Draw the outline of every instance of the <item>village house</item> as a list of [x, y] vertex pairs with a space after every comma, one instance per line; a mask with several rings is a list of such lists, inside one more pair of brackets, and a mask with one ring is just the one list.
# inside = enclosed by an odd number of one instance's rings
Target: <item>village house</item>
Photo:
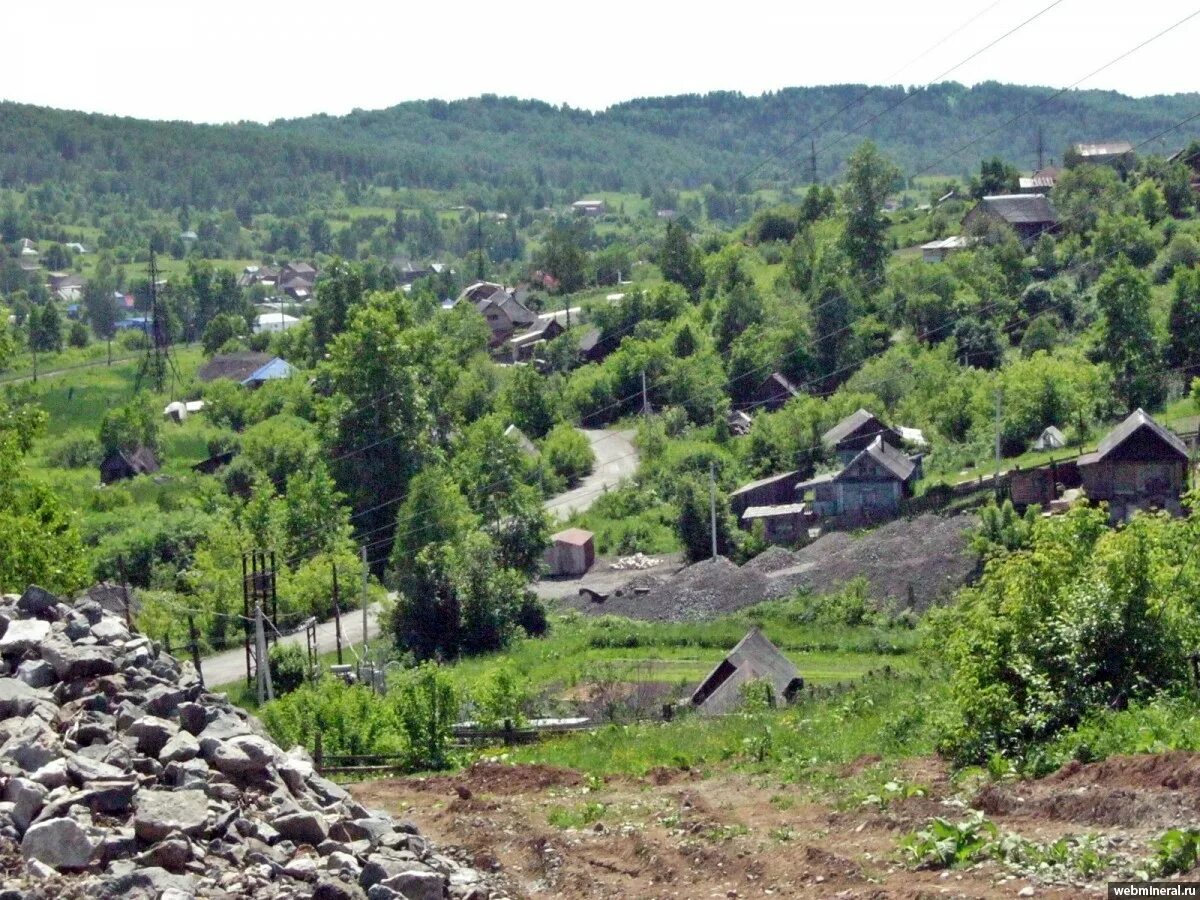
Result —
[[728, 495], [731, 509], [739, 518], [749, 507], [760, 506], [770, 506], [791, 503], [795, 498], [795, 487], [798, 471], [791, 471], [770, 476], [750, 482], [740, 487]]
[[505, 437], [515, 441], [523, 454], [533, 459], [540, 458], [540, 452], [537, 447], [519, 427], [514, 424], [509, 424], [506, 428], [504, 432]]
[[153, 452], [144, 446], [130, 451], [117, 449], [106, 456], [99, 466], [101, 483], [106, 485], [121, 480], [129, 479], [141, 474], [151, 474], [158, 471], [160, 466]]
[[476, 282], [463, 290], [455, 303], [469, 303], [474, 306], [487, 322], [492, 335], [489, 345], [494, 348], [504, 343], [519, 329], [534, 325], [538, 319], [537, 315], [518, 300], [514, 294], [501, 285], [488, 282]]
[[592, 217], [602, 216], [607, 210], [606, 204], [603, 199], [582, 199], [572, 203], [572, 211], [577, 214]]
[[69, 303], [73, 303], [81, 300], [84, 284], [84, 279], [78, 275], [59, 272], [48, 273], [48, 289], [56, 298]]
[[1095, 452], [1079, 456], [1078, 463], [1084, 491], [1090, 502], [1108, 502], [1112, 521], [1126, 521], [1136, 510], [1161, 509], [1177, 515], [1182, 513], [1180, 498], [1187, 488], [1189, 463], [1188, 449], [1182, 440], [1139, 408], [1105, 436]]
[[768, 411], [778, 410], [790, 399], [801, 396], [801, 392], [786, 376], [778, 372], [773, 372], [757, 385], [754, 390], [747, 399], [737, 406], [741, 409], [764, 409]]
[[903, 438], [896, 430], [889, 427], [873, 414], [861, 408], [843, 419], [821, 436], [822, 444], [829, 451], [835, 454], [840, 463], [847, 465], [879, 437], [893, 447], [901, 447]]
[[296, 371], [293, 366], [282, 359], [266, 353], [252, 352], [238, 352], [214, 355], [197, 373], [198, 380], [207, 383], [220, 379], [233, 380], [246, 387], [256, 388], [266, 381], [291, 377]]
[[968, 248], [972, 242], [969, 237], [956, 235], [921, 245], [922, 257], [923, 261], [932, 263], [941, 262], [954, 253]]
[[28, 238], [21, 238], [18, 243], [20, 257], [35, 257], [39, 256], [39, 252], [34, 241]]
[[748, 632], [745, 636], [699, 685], [690, 697], [690, 704], [706, 714], [720, 715], [733, 711], [743, 700], [742, 688], [752, 682], [763, 681], [769, 686], [772, 704], [790, 703], [804, 686], [804, 681], [798, 670], [756, 626]]
[[812, 509], [816, 516], [848, 519], [854, 521], [873, 521], [898, 515], [902, 499], [912, 496], [914, 486], [921, 476], [920, 464], [886, 442], [880, 434], [839, 472], [825, 474], [798, 484], [796, 488], [798, 498], [803, 498], [810, 489], [813, 493]]
[[510, 338], [507, 345], [511, 351], [513, 362], [527, 361], [533, 358], [537, 348], [559, 336], [567, 330], [557, 316], [540, 316], [528, 330]]
[[1167, 162], [1183, 164], [1189, 171], [1189, 182], [1194, 193], [1200, 193], [1200, 153], [1193, 152], [1189, 153], [1192, 144], [1173, 153], [1167, 158]]
[[1131, 142], [1123, 140], [1105, 142], [1089, 143], [1074, 143], [1066, 160], [1068, 167], [1084, 163], [1110, 166], [1125, 172], [1131, 171], [1135, 162], [1134, 149]]
[[1050, 200], [1042, 194], [1011, 194], [1007, 195], [984, 196], [964, 217], [962, 223], [964, 230], [981, 235], [987, 234], [991, 225], [998, 224], [1010, 226], [1022, 244], [1027, 247], [1043, 234], [1052, 232], [1057, 228], [1059, 217]]
[[1018, 193], [1025, 194], [1047, 194], [1054, 188], [1061, 173], [1061, 169], [1051, 165], [1037, 170], [1030, 176], [1020, 176], [1018, 180]]
[[599, 328], [592, 326], [583, 331], [579, 338], [578, 347], [580, 357], [584, 362], [595, 363], [601, 363], [612, 351], [611, 342], [605, 341]]
[[410, 260], [398, 257], [392, 260], [391, 265], [396, 274], [397, 282], [401, 285], [410, 285], [419, 280], [434, 275], [433, 267], [423, 267], [414, 263]]

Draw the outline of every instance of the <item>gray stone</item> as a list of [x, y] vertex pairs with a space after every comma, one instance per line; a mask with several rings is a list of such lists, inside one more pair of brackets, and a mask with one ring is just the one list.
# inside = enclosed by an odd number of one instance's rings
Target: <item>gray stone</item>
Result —
[[304, 881], [315, 882], [318, 876], [318, 866], [316, 860], [310, 856], [298, 856], [286, 864], [283, 869], [283, 874], [289, 877]]
[[444, 878], [437, 873], [419, 869], [415, 869], [390, 876], [381, 883], [385, 887], [393, 889], [409, 900], [443, 900], [445, 893]]
[[158, 758], [160, 753], [170, 740], [179, 733], [179, 728], [174, 722], [148, 714], [130, 725], [126, 733], [136, 740], [136, 748], [139, 753], [145, 754], [153, 758]]
[[122, 779], [125, 775], [125, 771], [115, 766], [81, 754], [69, 754], [66, 758], [68, 773], [76, 784], [85, 788], [89, 783], [98, 780]]
[[281, 758], [281, 754], [277, 746], [265, 738], [255, 735], [233, 737], [228, 743], [238, 748], [254, 763], [261, 769], [274, 764]]
[[17, 602], [17, 608], [19, 612], [28, 616], [37, 616], [56, 609], [59, 598], [44, 589], [35, 585], [29, 585]]
[[315, 886], [312, 896], [312, 900], [361, 900], [365, 895], [356, 887], [336, 879], [323, 879]]
[[318, 813], [302, 811], [278, 817], [272, 823], [273, 827], [286, 839], [298, 844], [305, 843], [315, 847], [321, 844], [328, 837], [328, 825], [324, 817]]
[[137, 842], [133, 828], [118, 827], [107, 831], [102, 840], [96, 856], [103, 865], [117, 860], [127, 859], [137, 851]]
[[89, 784], [88, 790], [91, 795], [89, 806], [100, 812], [111, 814], [123, 813], [131, 808], [137, 789], [137, 785], [133, 776], [123, 779], [101, 780], [94, 781]]
[[178, 715], [182, 728], [194, 735], [198, 735], [204, 730], [208, 723], [208, 716], [206, 708], [198, 703], [183, 703], [178, 710]]
[[138, 838], [149, 843], [159, 841], [167, 837], [171, 832], [178, 831], [190, 836], [201, 834], [209, 820], [208, 799], [204, 792], [199, 790], [179, 790], [175, 791], [143, 790], [138, 793], [133, 825]]
[[[17, 733], [11, 736], [0, 748], [0, 756], [12, 759], [26, 772], [34, 772], [53, 760], [61, 756], [63, 751], [58, 737], [39, 719], [28, 718]], [[20, 683], [9, 679], [0, 679], [0, 684]]]
[[23, 681], [11, 678], [0, 678], [0, 718], [21, 717], [27, 717], [37, 703], [52, 703], [50, 694], [44, 690], [33, 687]]
[[242, 720], [232, 714], [220, 713], [211, 720], [197, 736], [201, 747], [201, 753], [207, 758], [219, 746], [235, 737], [252, 734], [250, 727]]
[[14, 804], [11, 814], [15, 825], [20, 832], [24, 833], [42, 809], [49, 790], [43, 785], [28, 778], [10, 778], [4, 790], [3, 799]]
[[177, 788], [203, 789], [207, 784], [209, 773], [208, 766], [203, 760], [196, 758], [185, 762], [170, 762], [165, 768], [163, 774], [164, 783]]
[[432, 872], [429, 868], [411, 859], [406, 859], [390, 853], [373, 853], [365, 861], [359, 881], [361, 887], [368, 889], [372, 886], [398, 875], [415, 872]]
[[54, 667], [55, 672], [59, 679], [66, 682], [112, 674], [117, 670], [111, 649], [101, 647], [68, 643], [63, 640], [53, 638], [44, 642], [41, 647], [41, 656]]
[[335, 851], [328, 854], [325, 861], [326, 868], [331, 871], [344, 871], [351, 872], [356, 880], [361, 870], [361, 866], [352, 854], [340, 851]]
[[19, 655], [31, 649], [38, 647], [48, 636], [50, 632], [50, 623], [46, 621], [37, 619], [19, 619], [11, 622], [0, 639], [0, 655]]
[[16, 679], [34, 688], [44, 688], [53, 686], [58, 680], [53, 667], [43, 660], [25, 660], [18, 665], [16, 672]]
[[51, 789], [70, 784], [71, 780], [68, 770], [66, 760], [60, 756], [51, 760], [35, 771], [29, 776], [31, 780]]
[[367, 892], [368, 900], [408, 900], [402, 894], [395, 890], [380, 883], [372, 885]]
[[154, 845], [136, 861], [143, 865], [159, 866], [170, 872], [177, 873], [183, 872], [193, 856], [190, 842], [180, 837], [173, 837], [164, 840]]
[[145, 896], [160, 898], [168, 891], [178, 891], [189, 897], [195, 897], [196, 879], [190, 874], [178, 875], [170, 873], [160, 867], [146, 867], [135, 869], [103, 883], [100, 896], [107, 898], [141, 897]]
[[340, 822], [331, 831], [331, 835], [347, 841], [368, 839], [373, 846], [377, 845], [387, 836], [396, 832], [390, 819], [374, 818], [366, 818]]
[[90, 618], [85, 616], [84, 621], [90, 624], [90, 634], [103, 644], [109, 644], [128, 641], [131, 635], [124, 624], [114, 617], [105, 617], [92, 624]]
[[195, 737], [186, 731], [177, 731], [166, 743], [158, 753], [158, 758], [162, 763], [179, 762], [185, 762], [194, 758], [199, 754], [199, 744]]
[[[234, 777], [242, 777], [262, 772], [265, 767], [253, 759], [243, 750], [231, 742], [224, 742], [213, 747], [205, 756], [211, 766], [224, 774]], [[205, 745], [201, 744], [202, 750]]]
[[144, 707], [150, 713], [157, 716], [171, 716], [176, 712], [181, 702], [185, 701], [185, 692], [174, 686], [160, 684], [152, 686], [145, 693]]
[[26, 859], [36, 859], [58, 870], [76, 870], [86, 868], [97, 845], [82, 825], [70, 818], [58, 818], [30, 825], [21, 842], [21, 854]]

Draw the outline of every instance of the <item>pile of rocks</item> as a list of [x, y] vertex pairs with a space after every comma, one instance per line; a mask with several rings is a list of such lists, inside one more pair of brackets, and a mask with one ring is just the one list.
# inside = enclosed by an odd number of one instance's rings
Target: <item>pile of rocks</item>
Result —
[[609, 569], [618, 571], [641, 570], [649, 569], [659, 566], [662, 561], [657, 558], [647, 556], [639, 552], [630, 556], [624, 556], [619, 558], [609, 565]]
[[45, 590], [32, 586], [22, 595], [0, 597], [0, 870], [0, 900], [34, 897], [152, 898], [225, 897], [408, 900], [480, 900], [498, 895], [480, 874], [430, 847], [413, 826], [365, 809], [338, 786], [318, 775], [304, 750], [281, 751], [254, 720], [221, 696], [205, 692], [191, 663], [181, 664], [90, 598], [67, 604]]

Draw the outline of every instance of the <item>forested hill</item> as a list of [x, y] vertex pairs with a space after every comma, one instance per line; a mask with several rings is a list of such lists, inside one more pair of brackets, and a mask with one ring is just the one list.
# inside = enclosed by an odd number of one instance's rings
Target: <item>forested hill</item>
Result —
[[[1042, 127], [1047, 156], [1059, 157], [1070, 140], [1147, 139], [1200, 109], [1200, 93], [1133, 99], [1113, 92], [1072, 91], [1025, 115], [1054, 91], [989, 83], [970, 88], [949, 83], [915, 91], [900, 105], [905, 89], [848, 85], [790, 89], [755, 97], [726, 93], [633, 100], [596, 113], [488, 95], [464, 101], [412, 101], [388, 109], [257, 124], [215, 126], [143, 121], [0, 102], [0, 186], [22, 189], [48, 183], [95, 197], [118, 195], [159, 207], [232, 208], [293, 214], [343, 181], [464, 190], [521, 202], [560, 193], [730, 183], [821, 122], [833, 119], [815, 133], [820, 177], [835, 177], [847, 155], [862, 138], [870, 137], [908, 174], [931, 166], [936, 173], [957, 174], [974, 168], [981, 157], [999, 155], [1026, 169], [1034, 162], [1037, 130]], [[809, 140], [803, 139], [794, 150], [755, 172], [755, 181], [805, 181], [809, 171]], [[1165, 151], [1185, 143], [1191, 135], [1172, 133], [1155, 145]], [[842, 133], [870, 119], [870, 124], [840, 141]], [[970, 140], [987, 135], [958, 155], [951, 155]]]

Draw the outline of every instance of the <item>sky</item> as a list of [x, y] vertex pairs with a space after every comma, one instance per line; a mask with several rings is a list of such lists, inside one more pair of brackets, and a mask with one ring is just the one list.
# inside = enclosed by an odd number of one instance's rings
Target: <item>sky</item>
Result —
[[[595, 4], [538, 0], [410, 2], [214, 0], [186, 3], [157, 0], [58, 0], [22, 6], [21, 39], [7, 41], [0, 55], [0, 98], [46, 106], [147, 118], [205, 122], [258, 121], [386, 107], [412, 99], [457, 99], [486, 93], [531, 98], [595, 110], [632, 98], [728, 90], [754, 95], [793, 86], [845, 83], [920, 85], [946, 79], [971, 84], [986, 80], [1065, 87], [1200, 8], [1200, 0], [1152, 0], [1139, 4], [1109, 0], [885, 0], [710, 3], [673, 0], [609, 0]], [[1139, 96], [1197, 90], [1194, 70], [1185, 63], [1200, 36], [1200, 15], [1081, 85]], [[1036, 18], [962, 65], [963, 61], [1036, 14]]]

